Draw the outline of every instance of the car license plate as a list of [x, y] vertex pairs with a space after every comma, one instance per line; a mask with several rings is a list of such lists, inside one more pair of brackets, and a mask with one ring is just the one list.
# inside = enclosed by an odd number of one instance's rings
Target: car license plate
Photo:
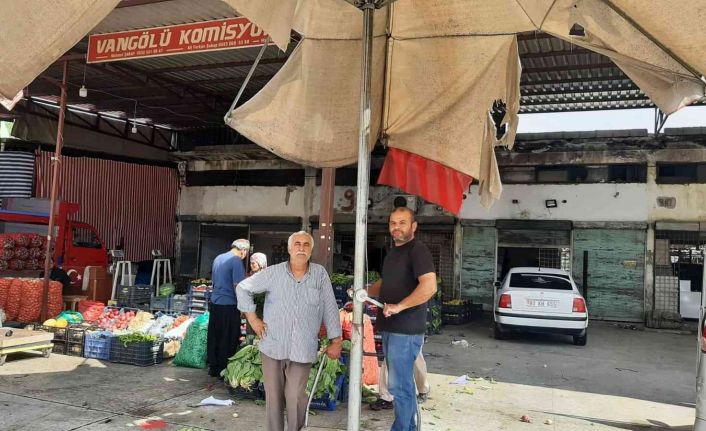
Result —
[[537, 308], [557, 308], [559, 300], [530, 299], [528, 299], [527, 302], [528, 307]]

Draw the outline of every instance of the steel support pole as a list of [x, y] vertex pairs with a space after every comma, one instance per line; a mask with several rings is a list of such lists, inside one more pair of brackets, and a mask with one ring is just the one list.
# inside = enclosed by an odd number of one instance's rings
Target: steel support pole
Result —
[[[373, 22], [375, 5], [373, 0], [366, 0], [359, 6], [363, 13], [363, 25], [360, 100], [360, 115], [357, 184], [354, 269], [354, 288], [356, 292], [365, 288], [366, 261], [367, 247], [367, 212], [369, 189], [370, 158], [369, 145], [371, 138], [371, 85], [373, 42]], [[351, 350], [347, 431], [358, 431], [360, 427], [363, 344], [363, 303], [354, 296], [352, 345]]]
[[41, 321], [47, 320], [48, 292], [51, 262], [55, 246], [54, 229], [59, 177], [61, 167], [60, 160], [63, 143], [63, 134], [67, 97], [68, 61], [64, 61], [62, 81], [60, 88], [61, 92], [60, 103], [55, 150], [55, 153], [51, 160], [52, 172], [52, 179], [50, 195], [49, 219], [44, 267], [43, 290], [43, 299], [41, 313]]

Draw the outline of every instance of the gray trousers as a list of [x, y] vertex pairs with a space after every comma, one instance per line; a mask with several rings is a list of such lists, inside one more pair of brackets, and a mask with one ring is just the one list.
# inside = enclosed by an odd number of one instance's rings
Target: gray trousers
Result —
[[[275, 360], [261, 353], [266, 400], [267, 431], [298, 431], [304, 426], [308, 399], [306, 392], [306, 386], [312, 365], [311, 363], [299, 363], [286, 360]], [[285, 429], [283, 412], [286, 405], [287, 425]]]

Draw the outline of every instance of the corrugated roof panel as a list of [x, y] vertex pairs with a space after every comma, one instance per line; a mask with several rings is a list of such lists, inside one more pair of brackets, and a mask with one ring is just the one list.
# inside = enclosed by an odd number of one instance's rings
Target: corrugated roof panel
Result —
[[238, 16], [234, 10], [221, 0], [172, 0], [157, 3], [114, 9], [107, 17], [92, 30], [90, 34], [108, 33], [128, 30], [163, 26], [219, 19]]

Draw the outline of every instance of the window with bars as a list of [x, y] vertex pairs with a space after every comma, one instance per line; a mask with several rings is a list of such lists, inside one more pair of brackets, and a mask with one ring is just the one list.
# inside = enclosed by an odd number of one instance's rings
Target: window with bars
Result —
[[655, 233], [654, 276], [654, 309], [659, 310], [679, 312], [679, 293], [681, 285], [688, 286], [691, 291], [699, 292], [703, 290], [704, 256], [706, 252], [706, 232], [692, 231], [658, 230]]

